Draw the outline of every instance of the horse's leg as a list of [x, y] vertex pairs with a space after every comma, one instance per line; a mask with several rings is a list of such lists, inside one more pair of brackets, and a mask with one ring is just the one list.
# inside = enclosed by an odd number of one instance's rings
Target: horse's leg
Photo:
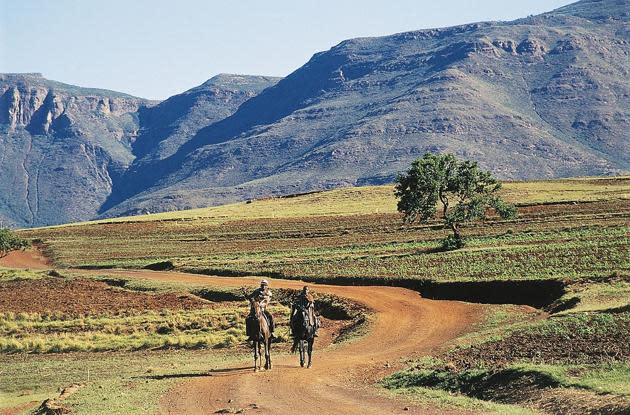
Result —
[[312, 365], [312, 353], [313, 349], [314, 337], [312, 337], [308, 339], [308, 363], [307, 367], [310, 368]]
[[255, 339], [252, 344], [253, 346], [254, 364], [254, 372], [258, 371], [257, 370], [258, 357], [257, 346], [257, 342]]
[[263, 356], [262, 351], [263, 341], [265, 340], [259, 340], [258, 345], [258, 353], [259, 357], [258, 364], [258, 369], [261, 370], [262, 368], [262, 362]]
[[[267, 338], [263, 338], [264, 353], [265, 359], [265, 363], [264, 367], [267, 371], [269, 369], [269, 365], [268, 348], [268, 343]], [[262, 361], [262, 357], [261, 355], [261, 359]]]
[[299, 343], [299, 348], [300, 362], [300, 366], [303, 367], [304, 367], [305, 362], [304, 361], [304, 347], [303, 342], [300, 338]]
[[270, 354], [271, 344], [271, 339], [269, 339], [271, 338], [265, 339], [265, 369], [270, 370], [271, 368], [271, 358]]

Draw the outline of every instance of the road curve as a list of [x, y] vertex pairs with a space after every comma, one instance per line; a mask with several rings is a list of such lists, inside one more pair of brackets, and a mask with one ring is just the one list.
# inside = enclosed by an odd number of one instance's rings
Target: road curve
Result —
[[[358, 339], [321, 350], [315, 345], [313, 369], [300, 368], [296, 356], [276, 357], [272, 371], [253, 373], [250, 361], [245, 367], [220, 370], [179, 383], [160, 398], [161, 412], [174, 415], [187, 414], [207, 414], [219, 411], [244, 409], [244, 413], [267, 414], [290, 414], [297, 413], [309, 415], [342, 414], [355, 415], [404, 413], [439, 414], [463, 413], [465, 411], [419, 406], [386, 396], [373, 385], [379, 379], [404, 366], [402, 359], [424, 356], [438, 350], [460, 335], [470, 330], [472, 325], [480, 321], [483, 315], [483, 306], [455, 301], [438, 301], [421, 298], [417, 292], [402, 288], [375, 286], [339, 286], [310, 283], [315, 293], [325, 293], [347, 298], [365, 305], [373, 311], [368, 334]], [[183, 273], [140, 270], [109, 270], [96, 272], [163, 281], [187, 282], [218, 287], [258, 286], [259, 278], [240, 278], [214, 277]], [[28, 252], [13, 255], [0, 261], [0, 267], [23, 263], [33, 269], [39, 263], [41, 268], [47, 265], [38, 258], [27, 258]], [[298, 281], [269, 279], [272, 288], [299, 289], [305, 283]]]
[[[314, 292], [332, 294], [364, 304], [373, 311], [369, 333], [359, 339], [322, 350], [315, 349], [313, 369], [300, 369], [296, 356], [276, 358], [272, 371], [253, 373], [249, 362], [245, 367], [212, 372], [206, 377], [195, 378], [179, 384], [162, 397], [160, 403], [164, 412], [170, 414], [206, 414], [229, 409], [245, 409], [257, 414], [365, 414], [379, 414], [400, 413], [407, 406], [405, 413], [462, 413], [438, 408], [417, 407], [411, 404], [387, 398], [374, 387], [374, 382], [404, 365], [401, 359], [417, 357], [429, 354], [470, 329], [472, 325], [481, 320], [484, 306], [454, 301], [438, 301], [421, 298], [417, 292], [402, 288], [375, 286], [369, 287], [310, 284]], [[107, 271], [126, 275], [163, 281], [178, 281], [212, 285], [218, 287], [257, 286], [259, 278], [237, 278], [213, 277], [173, 272], [133, 271]], [[270, 279], [271, 287], [300, 289], [304, 282]]]

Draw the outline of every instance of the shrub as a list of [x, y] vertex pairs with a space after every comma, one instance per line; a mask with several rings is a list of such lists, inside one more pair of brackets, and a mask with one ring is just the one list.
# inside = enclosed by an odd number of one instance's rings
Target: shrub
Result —
[[24, 249], [29, 246], [29, 242], [19, 237], [13, 232], [6, 228], [0, 228], [0, 257], [5, 256], [10, 252], [15, 250]]
[[465, 246], [463, 239], [455, 237], [456, 236], [450, 235], [449, 236], [441, 241], [441, 248], [443, 251], [447, 251], [456, 250], [461, 248]]

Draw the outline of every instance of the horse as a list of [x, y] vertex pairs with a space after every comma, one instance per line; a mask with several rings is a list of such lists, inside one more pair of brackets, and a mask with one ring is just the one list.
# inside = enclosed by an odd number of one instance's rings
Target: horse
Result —
[[247, 327], [247, 331], [253, 341], [254, 367], [255, 372], [261, 369], [262, 361], [262, 349], [264, 345], [265, 365], [265, 369], [270, 370], [272, 366], [270, 354], [271, 346], [271, 335], [268, 321], [259, 302], [252, 298], [250, 298], [250, 315], [247, 319], [246, 323]]
[[307, 368], [312, 367], [312, 356], [313, 346], [317, 329], [317, 318], [315, 315], [309, 316], [309, 308], [296, 307], [294, 313], [292, 310], [291, 321], [291, 327], [293, 338], [292, 353], [299, 349], [301, 367], [304, 367], [305, 363], [305, 353], [308, 353], [308, 359]]

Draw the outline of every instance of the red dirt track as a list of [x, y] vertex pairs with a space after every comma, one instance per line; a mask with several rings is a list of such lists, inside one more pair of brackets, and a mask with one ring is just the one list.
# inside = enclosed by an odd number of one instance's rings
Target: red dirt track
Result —
[[[253, 373], [250, 361], [242, 367], [210, 371], [207, 377], [196, 377], [177, 385], [161, 398], [162, 410], [169, 414], [207, 414], [223, 410], [244, 411], [259, 414], [288, 414], [298, 412], [302, 414], [379, 414], [400, 413], [405, 406], [410, 409], [404, 413], [441, 414], [462, 412], [416, 406], [397, 400], [388, 399], [372, 385], [381, 378], [405, 365], [400, 359], [418, 357], [440, 349], [453, 339], [469, 330], [473, 324], [479, 321], [483, 313], [483, 306], [453, 301], [437, 301], [420, 298], [417, 292], [396, 287], [365, 287], [310, 284], [315, 292], [332, 294], [365, 304], [374, 312], [369, 333], [359, 339], [323, 350], [315, 348], [313, 369], [300, 369], [296, 356], [275, 358], [273, 370]], [[240, 286], [257, 286], [259, 278], [242, 278], [212, 277], [173, 272], [137, 271], [108, 271], [114, 274], [165, 281], [181, 281], [227, 287]], [[298, 281], [270, 280], [271, 287], [298, 289], [305, 283]]]
[[[177, 384], [160, 399], [161, 412], [173, 414], [245, 413], [260, 414], [379, 414], [411, 413], [418, 414], [440, 414], [465, 413], [465, 411], [415, 405], [403, 400], [389, 398], [373, 384], [381, 378], [404, 366], [403, 359], [423, 356], [438, 350], [460, 335], [468, 331], [483, 316], [483, 306], [453, 301], [439, 301], [423, 299], [414, 291], [392, 287], [368, 287], [309, 284], [315, 292], [332, 294], [362, 303], [373, 311], [368, 334], [358, 339], [324, 349], [319, 349], [316, 342], [312, 369], [299, 368], [297, 356], [275, 357], [273, 370], [254, 373], [250, 361], [241, 367], [210, 370], [207, 376], [194, 377]], [[257, 286], [259, 278], [238, 278], [212, 277], [174, 272], [107, 270], [107, 274], [156, 280], [189, 282], [219, 287]], [[298, 289], [305, 283], [298, 281], [270, 280], [271, 287]]]

